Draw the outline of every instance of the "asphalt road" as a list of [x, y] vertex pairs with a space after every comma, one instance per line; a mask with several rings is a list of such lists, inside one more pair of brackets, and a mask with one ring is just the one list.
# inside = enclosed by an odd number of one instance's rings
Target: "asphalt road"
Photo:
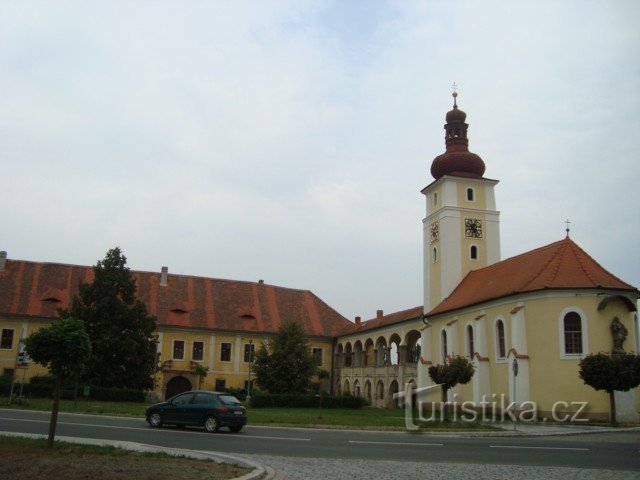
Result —
[[[142, 418], [122, 418], [60, 413], [56, 434], [65, 436], [130, 441], [160, 446], [223, 452], [242, 455], [263, 455], [336, 459], [359, 459], [425, 462], [536, 466], [556, 466], [580, 468], [627, 470], [640, 473], [640, 432], [627, 432], [576, 436], [526, 438], [441, 436], [395, 432], [363, 432], [248, 426], [239, 433], [233, 434], [224, 429], [213, 435], [197, 429], [179, 429], [168, 427], [152, 430]], [[0, 409], [0, 431], [47, 434], [50, 413]]]

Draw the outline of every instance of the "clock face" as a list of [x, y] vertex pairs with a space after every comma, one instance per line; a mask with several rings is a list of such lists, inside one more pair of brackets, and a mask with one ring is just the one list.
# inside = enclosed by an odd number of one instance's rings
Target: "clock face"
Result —
[[474, 238], [482, 238], [482, 220], [479, 219], [465, 218], [465, 237]]
[[439, 225], [437, 221], [430, 226], [430, 243], [434, 243], [438, 241], [439, 239]]

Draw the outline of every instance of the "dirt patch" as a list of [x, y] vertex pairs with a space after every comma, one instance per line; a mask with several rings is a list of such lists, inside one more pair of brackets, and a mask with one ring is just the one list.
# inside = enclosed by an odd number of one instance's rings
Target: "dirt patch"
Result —
[[84, 480], [89, 479], [112, 480], [133, 478], [137, 480], [175, 480], [185, 478], [192, 480], [230, 479], [244, 475], [251, 470], [231, 465], [185, 458], [126, 451], [108, 447], [97, 454], [101, 447], [88, 447], [65, 444], [58, 445], [52, 450], [46, 449], [43, 442], [12, 438], [2, 438], [0, 442], [0, 478], [59, 478], [67, 480]]

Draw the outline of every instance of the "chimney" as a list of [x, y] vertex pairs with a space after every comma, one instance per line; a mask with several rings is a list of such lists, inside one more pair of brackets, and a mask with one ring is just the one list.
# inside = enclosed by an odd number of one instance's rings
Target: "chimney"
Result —
[[259, 279], [261, 280], [258, 280], [259, 285], [260, 284], [264, 284], [264, 280], [263, 279]]
[[0, 271], [4, 271], [6, 266], [7, 254], [7, 252], [5, 251], [0, 251]]
[[161, 275], [160, 282], [160, 286], [167, 286], [168, 284], [168, 268], [167, 266], [163, 266], [161, 269]]
[[377, 319], [381, 319], [383, 316], [383, 310], [377, 310], [376, 317]]
[[361, 318], [360, 316], [356, 316], [355, 319], [355, 324], [356, 326], [360, 326], [361, 324]]

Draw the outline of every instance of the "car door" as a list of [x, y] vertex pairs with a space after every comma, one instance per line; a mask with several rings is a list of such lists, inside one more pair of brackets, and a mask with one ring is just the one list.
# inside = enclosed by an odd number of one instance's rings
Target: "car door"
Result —
[[187, 407], [187, 414], [189, 423], [193, 425], [204, 425], [205, 418], [212, 413], [217, 401], [213, 393], [203, 392], [197, 392]]
[[194, 396], [194, 392], [188, 392], [186, 393], [180, 394], [170, 400], [168, 405], [163, 413], [163, 422], [169, 424], [188, 424], [188, 413], [187, 409], [189, 404]]

